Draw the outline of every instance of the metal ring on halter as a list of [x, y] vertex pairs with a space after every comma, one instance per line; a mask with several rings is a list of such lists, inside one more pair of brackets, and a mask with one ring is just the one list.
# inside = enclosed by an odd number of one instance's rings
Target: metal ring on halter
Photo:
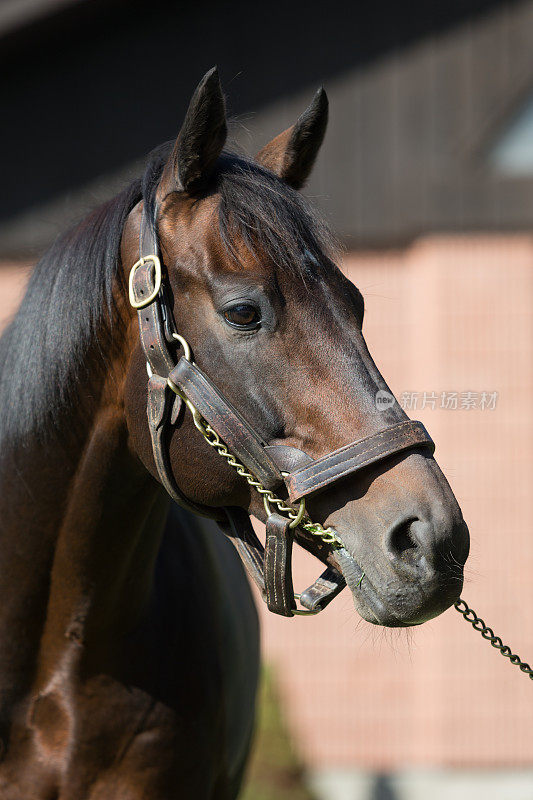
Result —
[[[167, 384], [173, 392], [179, 396], [184, 402], [191, 413], [195, 425], [200, 432], [205, 436], [206, 432], [204, 420], [200, 413], [192, 403], [184, 392], [168, 376], [167, 380]], [[179, 342], [183, 349], [184, 353], [183, 357], [189, 362], [192, 362], [192, 352], [190, 346], [184, 337], [174, 332], [172, 334], [173, 338]]]
[[180, 342], [183, 348], [184, 352], [184, 358], [189, 362], [191, 362], [192, 356], [191, 349], [187, 341], [180, 335], [174, 332], [172, 334], [173, 338]]
[[[288, 526], [292, 529], [296, 528], [299, 525], [303, 518], [306, 510], [305, 505], [305, 498], [301, 498], [299, 508], [297, 515], [291, 522]], [[272, 513], [272, 511], [266, 494], [263, 494], [263, 501], [265, 510], [268, 518]]]
[[169, 376], [167, 379], [167, 384], [171, 390], [181, 398], [191, 413], [194, 424], [199, 431], [205, 436], [206, 434], [205, 422], [200, 413], [192, 403], [185, 393], [174, 383]]

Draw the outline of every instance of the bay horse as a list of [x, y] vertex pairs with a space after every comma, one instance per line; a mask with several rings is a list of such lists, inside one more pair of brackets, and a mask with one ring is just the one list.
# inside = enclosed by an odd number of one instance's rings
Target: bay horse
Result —
[[[417, 625], [445, 610], [459, 597], [469, 535], [453, 493], [434, 459], [430, 437], [395, 404], [377, 407], [376, 393], [388, 390], [363, 341], [363, 297], [335, 265], [328, 230], [297, 190], [305, 184], [324, 136], [329, 110], [323, 89], [303, 115], [251, 159], [226, 152], [226, 114], [218, 73], [212, 69], [197, 87], [177, 139], [151, 154], [144, 175], [57, 241], [33, 270], [21, 307], [1, 339], [0, 426], [0, 800], [169, 800], [175, 798], [221, 800], [237, 796], [252, 736], [258, 667], [258, 625], [254, 604], [237, 552], [220, 528], [235, 541], [273, 610], [290, 617], [297, 611], [290, 579], [290, 546], [293, 537], [325, 561], [327, 570], [301, 601], [315, 611], [348, 583], [359, 615], [377, 625]], [[247, 522], [250, 514], [267, 523], [267, 546], [264, 554]], [[190, 508], [216, 520], [194, 517]]]

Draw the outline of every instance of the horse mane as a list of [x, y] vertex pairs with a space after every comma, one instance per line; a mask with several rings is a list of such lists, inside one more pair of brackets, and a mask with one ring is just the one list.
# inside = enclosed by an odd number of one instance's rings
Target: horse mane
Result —
[[[23, 443], [32, 432], [45, 442], [51, 434], [59, 432], [61, 412], [71, 401], [83, 406], [83, 398], [90, 395], [93, 387], [84, 383], [87, 356], [91, 347], [97, 346], [102, 373], [106, 366], [106, 353], [113, 338], [113, 287], [120, 274], [120, 243], [127, 214], [143, 198], [150, 222], [155, 227], [157, 187], [172, 145], [169, 141], [149, 155], [143, 178], [135, 180], [117, 196], [95, 209], [76, 226], [58, 238], [35, 266], [19, 309], [0, 339], [0, 448], [8, 442]], [[323, 269], [323, 254], [330, 250], [332, 240], [328, 230], [302, 197], [271, 173], [244, 157], [223, 153], [212, 178], [220, 195], [219, 216], [220, 234], [227, 250], [236, 260], [235, 235], [240, 235], [250, 251], [266, 254], [277, 267], [297, 273], [305, 279]]]
[[218, 163], [215, 178], [220, 195], [219, 214], [219, 225], [221, 236], [227, 251], [238, 261], [238, 254], [234, 244], [237, 236], [243, 241], [252, 255], [265, 256], [278, 268], [304, 280], [316, 278], [320, 274], [329, 271], [331, 266], [323, 255], [332, 254], [338, 247], [329, 228], [306, 199], [278, 177], [255, 162], [230, 153], [224, 153]]

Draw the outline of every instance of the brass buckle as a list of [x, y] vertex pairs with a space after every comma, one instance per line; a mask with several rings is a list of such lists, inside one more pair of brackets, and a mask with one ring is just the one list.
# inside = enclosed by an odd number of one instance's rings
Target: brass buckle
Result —
[[[131, 268], [129, 276], [129, 300], [132, 307], [136, 309], [140, 309], [150, 304], [157, 296], [161, 288], [162, 277], [161, 264], [159, 258], [155, 255], [149, 255], [139, 259]], [[137, 302], [133, 287], [133, 281], [136, 270], [148, 262], [154, 263], [154, 274], [155, 278], [153, 290], [148, 297]]]

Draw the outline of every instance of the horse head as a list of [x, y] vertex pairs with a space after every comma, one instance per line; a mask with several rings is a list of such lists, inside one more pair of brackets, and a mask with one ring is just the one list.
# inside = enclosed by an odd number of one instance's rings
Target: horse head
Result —
[[[425, 438], [407, 437], [404, 446], [390, 444], [412, 429], [368, 351], [363, 334], [364, 301], [362, 295], [335, 264], [335, 247], [325, 225], [298, 192], [310, 173], [326, 129], [329, 102], [321, 89], [298, 121], [263, 148], [253, 160], [226, 152], [226, 111], [218, 76], [212, 69], [197, 88], [176, 141], [162, 150], [143, 199], [129, 215], [122, 240], [122, 261], [127, 272], [139, 257], [139, 238], [144, 224], [158, 243], [166, 300], [179, 336], [169, 335], [166, 347], [178, 362], [183, 342], [191, 348], [195, 364], [253, 432], [283, 476], [312, 466], [312, 491], [299, 491], [295, 484], [280, 489], [285, 504], [305, 496], [307, 515], [325, 530], [333, 530], [340, 544], [332, 560], [352, 590], [356, 609], [367, 621], [386, 626], [415, 625], [446, 610], [460, 596], [469, 537], [458, 503]], [[168, 443], [168, 459], [173, 481], [190, 504], [215, 509], [237, 507], [265, 521], [268, 508], [259, 492], [202, 436], [194, 417], [178, 399], [171, 412], [174, 424]], [[140, 346], [137, 316], [132, 310], [130, 339], [134, 344], [126, 378], [126, 410], [131, 446], [153, 476], [159, 475], [146, 416], [146, 356]], [[342, 468], [327, 458], [333, 452], [346, 464], [346, 447], [358, 470]], [[334, 464], [335, 480], [320, 479]], [[190, 401], [182, 374], [181, 399]], [[305, 532], [295, 526], [296, 540], [305, 541]], [[170, 363], [160, 371], [172, 374]], [[168, 393], [166, 373], [161, 384]], [[383, 395], [391, 401], [380, 405]]]

